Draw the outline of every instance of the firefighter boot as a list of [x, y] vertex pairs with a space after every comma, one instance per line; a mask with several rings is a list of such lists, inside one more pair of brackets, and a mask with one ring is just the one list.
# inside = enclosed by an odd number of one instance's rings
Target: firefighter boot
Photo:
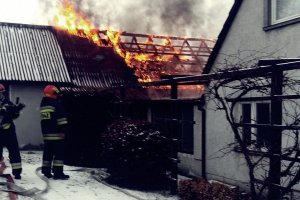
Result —
[[14, 174], [14, 178], [20, 180], [21, 179], [21, 175], [19, 174], [15, 175]]
[[57, 180], [57, 179], [64, 180], [69, 179], [69, 175], [64, 174], [63, 171], [63, 166], [53, 166], [53, 169], [52, 170], [54, 175], [53, 178]]
[[51, 173], [51, 168], [49, 167], [42, 167], [42, 174], [49, 179], [50, 177], [51, 179], [53, 175]]
[[21, 179], [21, 175], [22, 169], [13, 169], [12, 172], [14, 176], [14, 178], [20, 180]]
[[53, 177], [53, 176], [50, 172], [48, 173], [43, 173], [44, 176], [48, 178], [48, 179]]
[[70, 178], [70, 176], [65, 174], [62, 172], [58, 173], [54, 173], [53, 179], [54, 178], [56, 180], [60, 179], [61, 180], [66, 180]]

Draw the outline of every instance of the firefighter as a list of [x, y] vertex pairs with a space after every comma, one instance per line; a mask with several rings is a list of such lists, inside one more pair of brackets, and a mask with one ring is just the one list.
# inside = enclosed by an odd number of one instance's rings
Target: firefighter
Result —
[[[61, 179], [68, 179], [69, 175], [64, 174], [63, 170], [64, 162], [64, 139], [67, 128], [68, 122], [64, 112], [63, 108], [58, 99], [59, 95], [59, 89], [53, 85], [47, 85], [44, 89], [44, 96], [42, 99], [40, 107], [41, 119], [41, 125], [44, 141], [43, 161], [42, 166], [42, 174], [48, 178]], [[52, 168], [53, 176], [51, 170]]]
[[12, 168], [12, 172], [16, 180], [17, 179], [21, 179], [22, 167], [21, 158], [19, 148], [19, 146], [13, 121], [15, 119], [19, 116], [19, 112], [26, 106], [24, 104], [20, 103], [15, 104], [8, 100], [4, 95], [5, 89], [4, 85], [0, 83], [0, 149], [1, 155], [2, 157], [2, 153], [3, 147], [6, 147], [8, 151], [9, 155], [10, 163]]

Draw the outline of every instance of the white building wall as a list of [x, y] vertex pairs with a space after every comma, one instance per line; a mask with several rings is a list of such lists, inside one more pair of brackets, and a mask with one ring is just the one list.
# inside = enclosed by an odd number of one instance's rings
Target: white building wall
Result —
[[39, 108], [41, 100], [43, 96], [43, 89], [45, 85], [41, 84], [33, 83], [35, 84], [27, 83], [15, 83], [10, 85], [10, 97], [11, 101], [15, 103], [16, 97], [20, 97], [20, 102], [24, 103], [26, 106], [21, 112], [19, 117], [14, 122], [16, 126], [16, 130], [19, 143], [19, 147], [27, 144], [38, 145], [42, 144], [43, 142], [40, 124], [40, 115]]
[[265, 23], [265, 1], [259, 0], [245, 0], [242, 4], [238, 13], [223, 44], [220, 52], [214, 64], [224, 63], [224, 58], [230, 55], [238, 55], [242, 58], [253, 55], [254, 51], [258, 55], [276, 58], [281, 57], [296, 58], [300, 57], [299, 52], [300, 41], [298, 37], [300, 30], [299, 24], [293, 24], [283, 27], [267, 31], [263, 30]]
[[244, 158], [242, 153], [238, 153], [233, 151], [233, 146], [229, 144], [233, 144], [235, 142], [234, 135], [231, 129], [229, 124], [226, 120], [224, 111], [215, 110], [215, 106], [213, 102], [207, 102], [207, 116], [206, 139], [207, 147], [206, 145], [207, 173], [207, 178], [224, 182], [234, 185], [238, 184], [246, 188], [247, 183], [249, 179], [248, 176], [248, 169]]
[[[233, 63], [237, 63], [241, 61], [266, 58], [300, 58], [300, 41], [299, 39], [300, 27], [299, 23], [293, 24], [268, 31], [264, 31], [265, 22], [267, 13], [265, 13], [266, 9], [265, 1], [259, 0], [244, 0], [236, 17], [230, 29], [219, 53], [215, 61], [213, 68], [225, 62], [225, 59]], [[244, 158], [241, 153], [232, 152], [227, 145], [234, 142], [234, 137], [228, 123], [225, 118], [225, 114], [221, 111], [215, 110], [213, 102], [207, 102], [206, 130], [206, 167], [208, 179], [214, 179], [235, 185], [247, 186], [248, 179], [248, 169]], [[186, 156], [179, 154], [179, 157], [182, 162], [179, 166], [187, 171], [191, 174], [195, 174], [201, 177], [201, 160], [196, 158], [195, 154], [198, 153], [201, 155], [201, 137], [196, 136], [195, 139], [194, 155]], [[194, 126], [198, 128], [195, 134], [200, 133], [201, 126]], [[247, 62], [243, 65], [249, 64], [251, 62]]]

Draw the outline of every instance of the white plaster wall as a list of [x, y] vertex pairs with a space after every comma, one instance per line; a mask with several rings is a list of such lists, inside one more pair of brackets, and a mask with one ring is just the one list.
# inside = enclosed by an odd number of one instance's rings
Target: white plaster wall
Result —
[[[300, 38], [299, 40], [300, 27], [299, 23], [267, 31], [263, 31], [265, 13], [264, 0], [244, 0], [240, 9], [230, 29], [219, 54], [216, 59], [214, 67], [223, 63], [225, 59], [233, 63], [250, 58], [254, 56], [258, 59], [265, 58], [296, 58], [300, 57]], [[234, 137], [228, 123], [225, 118], [225, 114], [221, 111], [215, 111], [213, 102], [207, 102], [206, 135], [206, 162], [207, 178], [222, 181], [234, 185], [238, 184], [246, 189], [248, 185], [248, 169], [242, 154], [233, 152], [227, 148], [229, 144], [234, 142]], [[180, 161], [179, 168], [190, 175], [202, 176], [201, 165], [201, 147], [202, 143], [201, 130], [201, 113], [195, 109], [195, 121], [196, 121], [194, 133], [194, 155], [184, 154], [178, 154]], [[286, 141], [283, 138], [283, 143]]]
[[207, 118], [206, 141], [207, 145], [206, 152], [207, 166], [206, 164], [207, 174], [207, 178], [221, 181], [229, 184], [236, 185], [238, 182], [242, 187], [246, 187], [248, 180], [248, 169], [246, 166], [246, 162], [241, 153], [237, 153], [233, 151], [233, 146], [228, 145], [234, 143], [234, 136], [229, 124], [226, 120], [224, 111], [214, 110], [214, 102], [208, 102], [207, 107]]
[[45, 85], [41, 84], [33, 83], [35, 84], [27, 83], [15, 83], [10, 85], [10, 98], [12, 102], [15, 102], [16, 97], [20, 97], [20, 102], [24, 103], [26, 106], [21, 112], [19, 117], [14, 122], [16, 126], [16, 130], [19, 143], [19, 147], [27, 144], [38, 145], [42, 144], [43, 141], [42, 136], [40, 124], [40, 115], [39, 108], [41, 100], [43, 96], [43, 89]]
[[259, 54], [264, 55], [270, 57], [286, 57], [293, 58], [300, 57], [300, 50], [299, 52], [300, 42], [299, 37], [300, 27], [299, 23], [294, 24], [279, 28], [267, 31], [263, 31], [264, 23], [264, 0], [245, 0], [242, 5], [234, 21], [224, 42], [221, 50], [216, 60], [216, 63], [224, 63], [224, 58], [228, 55], [237, 55], [241, 52], [245, 57], [253, 54], [252, 50], [255, 51]]
[[[263, 31], [264, 23], [264, 1], [260, 0], [245, 0], [242, 5], [238, 13], [224, 42], [220, 52], [216, 59], [214, 67], [221, 63], [224, 63], [224, 59], [231, 59], [232, 62], [236, 61], [234, 57], [229, 57], [229, 55], [235, 55], [242, 59], [253, 55], [262, 58], [266, 57], [271, 58], [276, 58], [280, 57], [285, 58], [295, 58], [300, 57], [300, 41], [299, 39], [300, 27], [299, 23], [267, 31]], [[228, 144], [234, 141], [233, 135], [223, 113], [219, 111], [214, 111], [207, 108], [207, 172], [208, 178], [227, 182], [228, 183], [237, 184], [238, 182], [247, 184], [248, 178], [248, 171], [241, 154], [232, 152], [228, 154], [222, 154], [221, 150], [227, 151], [223, 148]], [[212, 102], [208, 102], [206, 107], [213, 107]]]

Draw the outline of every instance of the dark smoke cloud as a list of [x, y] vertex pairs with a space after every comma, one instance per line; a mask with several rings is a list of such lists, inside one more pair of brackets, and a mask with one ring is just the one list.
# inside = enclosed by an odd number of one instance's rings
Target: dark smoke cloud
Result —
[[[201, 18], [199, 20], [197, 15], [193, 10], [193, 6], [197, 4], [197, 0], [185, 0], [187, 1], [178, 0], [176, 1], [166, 1], [161, 11], [160, 19], [161, 19], [162, 24], [164, 24], [163, 29], [164, 31], [169, 32], [175, 32], [176, 30], [180, 33], [178, 34], [186, 35], [185, 31], [187, 31], [186, 27], [193, 27], [194, 23], [199, 21], [200, 20], [202, 21], [205, 19]], [[204, 22], [199, 22], [202, 23]]]
[[[98, 28], [103, 29], [110, 27], [118, 31], [164, 35], [213, 38], [216, 38], [226, 18], [234, 0], [150, 0], [79, 0], [69, 0], [74, 3], [78, 9], [85, 13], [85, 14]], [[55, 7], [53, 1], [47, 0], [42, 5], [46, 13]]]

